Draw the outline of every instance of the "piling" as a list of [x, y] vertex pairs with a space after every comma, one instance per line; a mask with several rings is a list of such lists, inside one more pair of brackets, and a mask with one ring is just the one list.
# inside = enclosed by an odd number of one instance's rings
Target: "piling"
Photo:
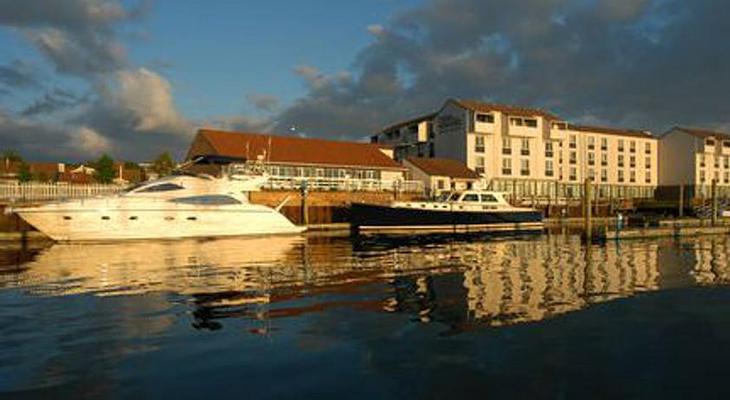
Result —
[[585, 238], [590, 241], [593, 237], [592, 226], [592, 190], [591, 181], [588, 177], [584, 182], [583, 199], [583, 206], [584, 224]]
[[718, 207], [717, 190], [717, 180], [713, 178], [711, 185], [711, 191], [712, 211], [711, 222], [712, 226], [716, 226], [717, 224]]
[[678, 217], [681, 218], [684, 216], [684, 186], [682, 183], [679, 187], [678, 209]]
[[309, 223], [308, 200], [308, 191], [307, 182], [303, 180], [300, 190], [301, 203], [300, 204], [300, 214], [301, 212], [300, 218], [301, 224], [305, 226], [310, 224]]

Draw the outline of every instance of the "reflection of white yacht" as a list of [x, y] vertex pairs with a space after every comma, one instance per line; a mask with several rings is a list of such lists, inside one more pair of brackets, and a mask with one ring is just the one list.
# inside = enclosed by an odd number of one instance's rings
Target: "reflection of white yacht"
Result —
[[247, 193], [258, 189], [267, 177], [260, 175], [251, 175], [216, 178], [206, 175], [189, 175], [183, 174], [168, 177], [134, 186], [120, 195], [109, 197], [58, 202], [11, 210], [37, 229], [56, 241], [85, 241], [139, 239], [168, 239], [273, 234], [292, 234], [302, 232], [305, 228], [296, 226], [276, 209], [249, 203]]

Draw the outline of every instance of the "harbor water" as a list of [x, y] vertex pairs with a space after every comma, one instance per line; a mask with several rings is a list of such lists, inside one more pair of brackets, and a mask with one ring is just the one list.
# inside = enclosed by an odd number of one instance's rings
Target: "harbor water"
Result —
[[724, 376], [730, 355], [730, 240], [727, 236], [626, 241], [585, 246], [576, 234], [552, 234], [517, 238], [427, 237], [393, 240], [319, 236], [74, 245], [8, 244], [0, 246], [0, 397], [21, 398], [383, 398], [725, 398], [730, 395]]

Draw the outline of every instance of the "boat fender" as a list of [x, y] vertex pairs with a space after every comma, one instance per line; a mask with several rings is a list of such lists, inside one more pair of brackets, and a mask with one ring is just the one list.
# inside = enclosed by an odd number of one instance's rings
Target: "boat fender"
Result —
[[276, 207], [275, 208], [275, 209], [278, 213], [284, 205], [289, 201], [292, 196], [291, 195], [287, 195], [289, 196], [285, 197], [283, 201]]

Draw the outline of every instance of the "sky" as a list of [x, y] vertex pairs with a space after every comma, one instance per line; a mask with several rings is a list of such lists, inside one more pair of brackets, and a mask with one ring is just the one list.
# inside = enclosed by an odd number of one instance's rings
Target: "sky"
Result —
[[303, 1], [83, 0], [0, 0], [0, 148], [17, 150], [28, 160], [84, 161], [106, 152], [119, 159], [145, 161], [166, 150], [181, 158], [197, 129], [201, 127], [362, 141], [378, 129], [396, 121], [435, 111], [449, 96], [544, 108], [574, 123], [649, 130], [658, 135], [676, 124], [730, 131], [730, 23], [730, 2], [719, 0], [314, 0]]

